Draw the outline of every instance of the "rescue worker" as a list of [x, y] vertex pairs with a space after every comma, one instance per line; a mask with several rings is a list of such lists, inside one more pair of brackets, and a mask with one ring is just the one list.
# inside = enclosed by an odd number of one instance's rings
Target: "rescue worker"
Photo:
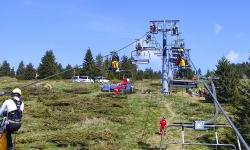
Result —
[[21, 99], [21, 90], [18, 88], [16, 88], [12, 91], [11, 96], [12, 98], [5, 101], [4, 102], [0, 110], [0, 115], [6, 117], [7, 117], [7, 123], [6, 127], [7, 135], [6, 133], [7, 140], [7, 144], [8, 150], [10, 150], [14, 149], [13, 145], [12, 138], [11, 134], [14, 132], [19, 130], [21, 126], [22, 113], [24, 109], [24, 104]]
[[156, 26], [153, 22], [150, 26], [150, 33], [155, 33], [157, 29], [156, 30]]
[[164, 133], [165, 136], [165, 130], [167, 126], [167, 121], [165, 117], [163, 117], [160, 121], [160, 134]]
[[119, 62], [117, 60], [113, 60], [112, 63], [112, 69], [116, 71], [117, 72], [119, 72]]
[[184, 49], [182, 48], [178, 48], [178, 52], [182, 58], [184, 55]]
[[178, 31], [178, 27], [174, 26], [176, 27], [173, 27], [172, 32], [173, 35], [179, 35]]
[[182, 57], [181, 56], [179, 63], [179, 67], [181, 68], [185, 68], [186, 67], [186, 63], [184, 58]]

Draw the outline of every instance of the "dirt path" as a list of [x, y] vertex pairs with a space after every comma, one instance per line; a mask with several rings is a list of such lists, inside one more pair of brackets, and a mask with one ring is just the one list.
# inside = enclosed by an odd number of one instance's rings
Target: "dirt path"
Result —
[[[168, 124], [171, 122], [173, 122], [173, 119], [176, 115], [175, 111], [172, 109], [171, 104], [171, 103], [167, 101], [163, 101], [161, 100], [159, 104], [159, 106], [163, 106], [164, 107], [160, 107], [161, 112], [166, 115], [166, 118], [168, 122]], [[161, 136], [159, 134], [155, 134], [151, 136], [148, 140], [148, 142], [149, 142], [154, 146], [152, 147], [157, 147], [159, 148], [161, 140]], [[165, 136], [162, 142], [164, 148], [166, 145], [167, 137]], [[172, 136], [171, 134], [168, 136]]]

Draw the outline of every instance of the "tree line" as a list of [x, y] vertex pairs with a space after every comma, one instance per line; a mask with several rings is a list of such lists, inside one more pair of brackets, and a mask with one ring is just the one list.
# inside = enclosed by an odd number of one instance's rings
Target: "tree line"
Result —
[[114, 57], [119, 57], [117, 53], [112, 53], [112, 57], [103, 57], [100, 53], [94, 59], [91, 49], [87, 49], [83, 61], [82, 65], [77, 65], [73, 66], [69, 64], [64, 68], [61, 63], [57, 63], [53, 50], [47, 50], [41, 60], [39, 65], [36, 69], [33, 64], [29, 62], [26, 66], [23, 61], [20, 62], [16, 71], [13, 66], [12, 68], [9, 63], [5, 59], [0, 66], [0, 76], [7, 76], [14, 77], [20, 80], [24, 80], [41, 79], [53, 75], [57, 73], [64, 72], [59, 75], [54, 77], [54, 79], [71, 79], [75, 75], [87, 75], [91, 77], [100, 76], [104, 76], [111, 79], [124, 77], [124, 76], [139, 80], [144, 79], [158, 79], [162, 76], [160, 71], [155, 71], [154, 72], [152, 68], [148, 68], [144, 70], [137, 70], [137, 66], [132, 63], [131, 59], [124, 55], [119, 60], [120, 65], [120, 70], [124, 70], [119, 73], [115, 73], [108, 71], [111, 65], [111, 58]]
[[[213, 71], [208, 71], [206, 75], [211, 77], [212, 76], [217, 77], [214, 82], [216, 87], [216, 93], [219, 101], [223, 104], [232, 106], [232, 109], [227, 110], [229, 113], [234, 115], [232, 119], [233, 119], [240, 131], [247, 141], [249, 144], [250, 142], [250, 107], [250, 79], [249, 81], [250, 75], [250, 63], [246, 62], [235, 64], [230, 63], [225, 57], [224, 57], [219, 60], [215, 70]], [[230, 135], [231, 139], [235, 139], [234, 136], [235, 136], [233, 133]]]

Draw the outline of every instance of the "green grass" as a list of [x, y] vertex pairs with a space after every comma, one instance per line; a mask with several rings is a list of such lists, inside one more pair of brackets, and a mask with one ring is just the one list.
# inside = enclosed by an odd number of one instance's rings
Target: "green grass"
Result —
[[[194, 100], [189, 97], [179, 96], [171, 96], [163, 97], [160, 93], [160, 82], [155, 80], [149, 80], [139, 81], [135, 83], [136, 93], [129, 95], [124, 98], [110, 96], [110, 93], [101, 93], [97, 84], [84, 84], [72, 83], [68, 80], [49, 80], [29, 87], [23, 91], [24, 95], [25, 108], [22, 127], [17, 134], [16, 141], [16, 145], [17, 149], [126, 149], [159, 149], [160, 136], [157, 134], [159, 130], [159, 120], [165, 115], [170, 123], [177, 122], [192, 122], [196, 120], [205, 120], [212, 116], [213, 106], [211, 103], [206, 103], [199, 100]], [[196, 132], [192, 130], [187, 130], [186, 140], [200, 142], [213, 141], [214, 137], [210, 132]], [[24, 85], [32, 81], [18, 81], [14, 79], [6, 78], [0, 80], [0, 90], [10, 90], [15, 87]], [[180, 140], [180, 130], [175, 128], [169, 128], [167, 131], [167, 139], [164, 140], [163, 145], [176, 139]], [[210, 149], [207, 147], [186, 147], [186, 149]], [[152, 90], [151, 94], [141, 94], [146, 90]], [[221, 116], [217, 123], [224, 123], [225, 121]], [[8, 96], [0, 97], [0, 102], [8, 98]], [[181, 147], [175, 146], [168, 149], [178, 149]], [[226, 136], [222, 130], [222, 137]]]

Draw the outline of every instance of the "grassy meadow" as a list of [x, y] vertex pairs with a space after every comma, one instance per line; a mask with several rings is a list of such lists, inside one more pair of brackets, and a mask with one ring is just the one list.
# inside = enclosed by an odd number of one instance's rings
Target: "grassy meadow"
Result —
[[[196, 120], [206, 120], [213, 116], [214, 106], [201, 98], [188, 96], [184, 91], [179, 91], [169, 96], [163, 97], [160, 92], [161, 86], [160, 81], [156, 80], [146, 80], [134, 82], [136, 92], [125, 97], [115, 97], [111, 95], [113, 93], [102, 93], [98, 84], [86, 84], [72, 83], [71, 80], [48, 80], [28, 87], [23, 90], [23, 99], [25, 104], [25, 108], [22, 126], [16, 135], [16, 149], [49, 149], [53, 150], [60, 149], [94, 149], [120, 149], [124, 150], [137, 149], [159, 149], [160, 143], [159, 126], [159, 122], [162, 116], [165, 116], [170, 124], [176, 122], [192, 122]], [[215, 142], [215, 137], [214, 132], [204, 131], [195, 131], [190, 129], [186, 129], [185, 136], [187, 142]], [[177, 150], [182, 148], [180, 146], [172, 145], [166, 147], [166, 143], [174, 141], [180, 141], [181, 132], [180, 128], [169, 128], [163, 141], [163, 149], [168, 149]], [[15, 87], [20, 87], [33, 81], [18, 81], [12, 78], [4, 77], [0, 79], [0, 91], [9, 91]], [[224, 140], [227, 136], [226, 129], [218, 129], [219, 137]], [[195, 149], [204, 150], [211, 149], [211, 147], [185, 146], [185, 149]], [[1, 103], [10, 97], [9, 94], [0, 97]], [[216, 123], [225, 123], [224, 117], [220, 117]], [[233, 109], [226, 106], [224, 106], [229, 109]]]

